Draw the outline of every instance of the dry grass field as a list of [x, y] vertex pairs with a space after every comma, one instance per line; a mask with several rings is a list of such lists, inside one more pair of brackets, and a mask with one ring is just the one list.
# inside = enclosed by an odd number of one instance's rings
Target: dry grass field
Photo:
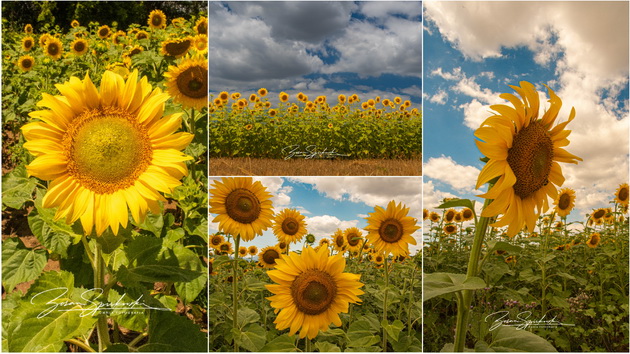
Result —
[[214, 176], [420, 176], [422, 172], [422, 162], [421, 158], [405, 160], [379, 159], [346, 160], [336, 159], [332, 160], [316, 159], [292, 159], [288, 160], [255, 158], [210, 158], [209, 175]]

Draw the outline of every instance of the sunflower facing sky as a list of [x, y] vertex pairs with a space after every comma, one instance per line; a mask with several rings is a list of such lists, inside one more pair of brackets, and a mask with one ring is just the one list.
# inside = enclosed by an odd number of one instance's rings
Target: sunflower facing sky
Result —
[[349, 304], [362, 302], [358, 296], [365, 293], [360, 289], [363, 285], [358, 274], [344, 273], [346, 260], [339, 254], [330, 257], [327, 248], [321, 248], [317, 251], [307, 246], [300, 255], [292, 251], [289, 255], [282, 255], [276, 262], [276, 269], [266, 273], [275, 284], [266, 285], [267, 289], [275, 295], [268, 297], [277, 316], [274, 322], [278, 330], [289, 329], [289, 335], [293, 335], [299, 331], [299, 337], [312, 339], [316, 337], [320, 330], [325, 332], [331, 323], [340, 328], [342, 324], [339, 314], [348, 312]]
[[507, 234], [512, 237], [525, 226], [529, 232], [534, 230], [538, 216], [549, 208], [548, 196], [555, 200], [558, 194], [556, 186], [561, 186], [565, 180], [559, 162], [574, 163], [583, 160], [563, 149], [569, 144], [568, 136], [571, 131], [563, 129], [575, 118], [575, 109], [571, 110], [568, 120], [553, 126], [563, 102], [552, 90], [548, 88], [550, 106], [539, 119], [539, 97], [534, 85], [523, 80], [519, 86], [510, 86], [520, 95], [521, 99], [509, 93], [500, 94], [500, 97], [510, 101], [514, 107], [503, 105], [492, 105], [491, 109], [498, 113], [486, 119], [475, 132], [475, 136], [481, 140], [475, 142], [481, 153], [489, 159], [478, 176], [476, 188], [498, 177], [498, 181], [487, 192], [479, 197], [493, 200], [482, 212], [482, 217], [491, 217], [501, 215], [492, 226], [496, 227], [509, 226]]
[[237, 177], [233, 178], [224, 178], [220, 181], [215, 181], [210, 191], [211, 196], [210, 201], [210, 213], [219, 214], [212, 220], [219, 223], [219, 230], [234, 236], [240, 235], [243, 241], [249, 241], [271, 226], [271, 221], [273, 214], [271, 196], [267, 191], [260, 181], [253, 182], [251, 177]]
[[23, 146], [37, 158], [26, 167], [29, 175], [51, 181], [47, 192], [43, 199], [43, 206], [47, 208], [57, 207], [56, 219], [65, 218], [70, 225], [80, 218], [85, 233], [89, 235], [95, 228], [96, 236], [101, 235], [109, 226], [116, 235], [120, 225], [124, 228], [128, 225], [128, 210], [136, 222], [142, 222], [148, 209], [157, 214], [161, 210], [158, 201], [165, 201], [161, 193], [171, 193], [175, 187], [181, 184], [180, 179], [188, 173], [184, 162], [191, 159], [180, 151], [189, 144], [194, 136], [186, 132], [174, 133], [181, 125], [181, 113], [164, 116], [164, 102], [170, 98], [158, 88], [153, 89], [144, 77], [138, 83], [138, 72], [134, 71], [126, 81], [118, 75], [106, 70], [101, 80], [100, 90], [95, 87], [88, 74], [83, 80], [72, 76], [69, 82], [56, 86], [63, 95], [55, 97], [45, 93], [38, 105], [48, 109], [31, 112], [30, 117], [40, 120], [22, 126], [22, 133], [27, 141]]
[[370, 233], [367, 236], [368, 242], [372, 244], [377, 252], [382, 253], [386, 255], [390, 253], [396, 256], [409, 254], [409, 244], [416, 245], [417, 243], [412, 234], [421, 227], [417, 225], [417, 219], [407, 215], [410, 209], [401, 203], [396, 204], [393, 200], [388, 203], [387, 209], [377, 206], [367, 219], [368, 225], [365, 229]]

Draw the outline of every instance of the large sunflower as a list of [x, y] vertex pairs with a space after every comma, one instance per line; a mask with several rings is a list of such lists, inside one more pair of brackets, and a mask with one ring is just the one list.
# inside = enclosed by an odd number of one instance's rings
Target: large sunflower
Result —
[[628, 206], [629, 204], [629, 185], [626, 183], [624, 183], [620, 185], [615, 194], [615, 202], [623, 206]]
[[475, 141], [479, 149], [489, 160], [480, 173], [477, 182], [476, 188], [498, 177], [498, 179], [491, 189], [480, 197], [494, 200], [482, 212], [482, 217], [491, 217], [503, 214], [492, 226], [499, 227], [509, 225], [507, 234], [512, 237], [524, 227], [533, 232], [538, 216], [549, 208], [548, 197], [555, 199], [558, 193], [556, 188], [565, 182], [559, 162], [576, 163], [582, 159], [567, 152], [563, 147], [569, 144], [568, 136], [571, 132], [563, 128], [576, 117], [573, 107], [567, 121], [553, 127], [562, 103], [552, 90], [548, 88], [550, 107], [539, 120], [539, 96], [534, 86], [530, 82], [522, 81], [519, 86], [510, 86], [521, 96], [522, 100], [506, 92], [499, 97], [509, 100], [515, 108], [504, 105], [494, 105], [490, 108], [499, 113], [486, 119], [476, 131], [474, 135], [482, 141]]
[[279, 241], [282, 241], [288, 244], [292, 243], [296, 243], [302, 239], [307, 232], [304, 220], [304, 216], [294, 209], [285, 209], [275, 216], [273, 231]]
[[283, 255], [277, 261], [276, 269], [266, 273], [276, 284], [265, 285], [267, 289], [275, 295], [267, 298], [278, 315], [274, 321], [278, 330], [283, 330], [289, 328], [289, 335], [293, 335], [300, 330], [299, 337], [315, 338], [320, 330], [326, 331], [331, 323], [338, 327], [342, 324], [338, 313], [348, 313], [349, 303], [358, 303], [362, 301], [358, 296], [364, 293], [360, 288], [364, 285], [359, 281], [361, 275], [343, 272], [345, 268], [345, 260], [341, 255], [329, 256], [328, 252], [324, 247], [317, 250], [307, 247], [299, 255], [293, 251], [288, 255]]
[[167, 90], [174, 98], [174, 102], [181, 103], [186, 107], [192, 107], [198, 109], [205, 107], [208, 102], [208, 78], [207, 59], [200, 56], [196, 56], [191, 58], [185, 58], [176, 66], [169, 66], [169, 70], [163, 75], [167, 80], [166, 84]]
[[363, 238], [362, 232], [356, 227], [352, 227], [344, 230], [344, 237], [346, 241], [347, 250], [351, 252], [360, 250], [362, 246]]
[[157, 213], [161, 210], [158, 201], [165, 200], [160, 193], [171, 193], [174, 188], [182, 183], [178, 180], [188, 173], [184, 161], [192, 159], [179, 151], [188, 145], [194, 136], [188, 133], [173, 133], [181, 126], [181, 113], [163, 116], [164, 102], [170, 97], [159, 89], [153, 90], [146, 77], [138, 82], [138, 72], [134, 71], [126, 81], [119, 75], [106, 71], [103, 75], [99, 92], [87, 74], [84, 80], [73, 77], [64, 84], [56, 85], [63, 96], [53, 96], [43, 93], [43, 99], [37, 104], [50, 109], [32, 112], [29, 116], [42, 120], [22, 126], [22, 132], [27, 141], [24, 146], [37, 158], [27, 166], [28, 174], [51, 182], [42, 202], [45, 208], [57, 207], [55, 219], [65, 218], [68, 224], [80, 219], [85, 233], [90, 234], [95, 227], [97, 237], [110, 226], [116, 235], [120, 225], [127, 227], [129, 210], [136, 222], [142, 222], [148, 210]]
[[160, 10], [156, 9], [156, 10], [151, 11], [148, 18], [148, 24], [150, 28], [155, 29], [165, 28], [166, 27], [167, 19], [165, 14]]
[[18, 66], [21, 70], [26, 72], [31, 70], [35, 64], [35, 60], [31, 55], [26, 55], [21, 57], [18, 60]]
[[575, 191], [569, 188], [564, 188], [559, 191], [558, 195], [554, 201], [555, 206], [555, 210], [558, 215], [562, 217], [569, 215], [571, 211], [574, 207], [575, 198]]
[[375, 211], [369, 215], [367, 219], [368, 225], [365, 229], [369, 232], [367, 238], [377, 252], [387, 254], [391, 253], [395, 256], [409, 254], [408, 244], [416, 245], [417, 241], [410, 235], [421, 227], [416, 226], [417, 219], [407, 216], [409, 209], [401, 203], [397, 204], [392, 199], [385, 210], [379, 206], [375, 206]]
[[63, 48], [62, 44], [60, 40], [54, 37], [49, 37], [44, 46], [44, 53], [52, 58], [56, 60], [60, 58], [62, 58], [61, 57], [63, 53]]
[[225, 232], [234, 236], [241, 235], [242, 240], [249, 241], [271, 226], [271, 220], [273, 216], [271, 196], [267, 191], [260, 181], [253, 182], [251, 177], [238, 177], [234, 178], [224, 178], [220, 181], [215, 181], [210, 192], [211, 196], [210, 203], [210, 213], [219, 214], [213, 220], [213, 222], [219, 222], [219, 230]]

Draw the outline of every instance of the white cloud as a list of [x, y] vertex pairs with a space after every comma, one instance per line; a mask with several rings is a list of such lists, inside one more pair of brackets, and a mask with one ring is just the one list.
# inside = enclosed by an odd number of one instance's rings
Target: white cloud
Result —
[[438, 92], [434, 95], [429, 98], [429, 101], [436, 104], [443, 105], [445, 104], [448, 98], [448, 94], [443, 90], [438, 90]]
[[457, 163], [449, 156], [442, 156], [438, 158], [431, 157], [424, 165], [423, 168], [424, 175], [427, 177], [438, 180], [449, 185], [453, 188], [460, 191], [473, 192], [475, 188], [476, 181], [479, 174], [480, 170], [473, 166], [464, 166]]
[[424, 208], [431, 210], [435, 208], [441, 204], [444, 198], [451, 198], [456, 197], [454, 194], [437, 190], [431, 180], [427, 180], [423, 182], [423, 198]]
[[344, 230], [351, 227], [357, 227], [359, 220], [341, 220], [335, 216], [327, 215], [319, 215], [321, 216], [308, 217], [304, 218], [307, 225], [308, 232], [314, 235], [319, 238], [324, 237], [329, 237], [338, 229]]

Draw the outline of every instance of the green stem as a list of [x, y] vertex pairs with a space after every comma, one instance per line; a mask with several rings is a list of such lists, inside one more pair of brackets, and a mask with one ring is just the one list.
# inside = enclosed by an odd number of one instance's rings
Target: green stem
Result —
[[[104, 267], [102, 255], [102, 247], [99, 242], [94, 242], [94, 289], [103, 289], [104, 283]], [[98, 344], [99, 352], [103, 352], [111, 344], [109, 336], [109, 330], [106, 316], [100, 315], [97, 320], [97, 324]]]
[[[469, 319], [470, 307], [472, 300], [472, 290], [462, 290], [461, 301], [458, 296], [456, 332], [455, 337], [454, 352], [464, 352], [465, 341]], [[475, 234], [467, 268], [467, 279], [478, 276], [479, 260], [485, 235], [491, 218], [482, 216], [478, 220], [475, 230]], [[482, 211], [493, 201], [490, 199], [486, 199]], [[493, 184], [488, 184], [488, 191], [492, 188]]]
[[134, 347], [136, 345], [143, 339], [148, 336], [148, 332], [143, 332], [131, 341], [128, 346], [130, 347]]
[[[388, 258], [386, 255], [384, 261], [385, 284], [385, 289], [383, 305], [383, 322], [387, 324], [387, 307], [388, 293], [389, 281], [388, 262]], [[384, 327], [383, 329], [382, 348], [383, 352], [387, 352], [387, 333]]]
[[[237, 278], [238, 258], [238, 252], [240, 241], [240, 234], [235, 237], [235, 246], [233, 266], [233, 278], [232, 282], [233, 298], [233, 329], [238, 332], [238, 324], [237, 320], [238, 312], [238, 291], [237, 282], [238, 282]], [[234, 343], [234, 352], [239, 352], [239, 347], [238, 343], [235, 338]]]
[[81, 348], [87, 352], [96, 352], [95, 350], [85, 343], [82, 342], [76, 339], [68, 339], [64, 341], [66, 342], [75, 345]]
[[305, 337], [305, 352], [313, 352], [312, 348], [312, 344], [311, 340], [307, 337]]

